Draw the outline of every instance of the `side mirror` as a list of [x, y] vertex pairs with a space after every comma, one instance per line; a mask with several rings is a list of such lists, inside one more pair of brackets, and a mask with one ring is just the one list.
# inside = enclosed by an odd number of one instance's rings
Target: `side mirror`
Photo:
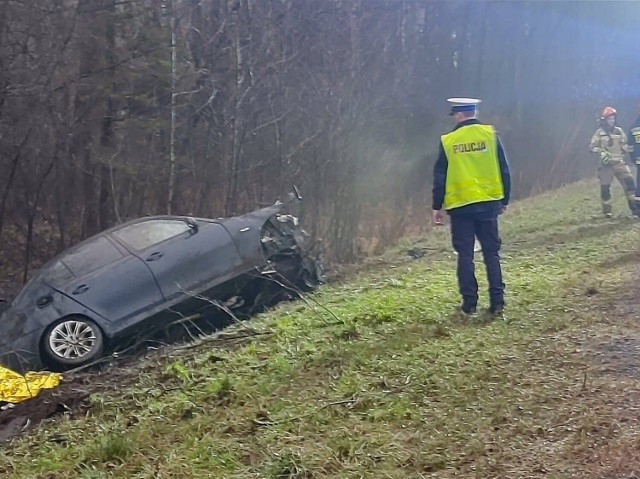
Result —
[[292, 185], [292, 192], [289, 193], [289, 201], [302, 201], [302, 196], [301, 196], [298, 188], [294, 185]]
[[185, 219], [188, 226], [191, 230], [192, 234], [194, 234], [198, 232], [199, 227], [197, 223], [194, 218], [190, 217], [189, 217]]

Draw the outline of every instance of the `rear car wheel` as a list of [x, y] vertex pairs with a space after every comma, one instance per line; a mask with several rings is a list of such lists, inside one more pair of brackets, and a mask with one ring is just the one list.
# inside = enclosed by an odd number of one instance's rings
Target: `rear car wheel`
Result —
[[81, 316], [72, 316], [58, 321], [47, 330], [43, 339], [43, 348], [46, 358], [51, 365], [66, 369], [86, 364], [99, 357], [103, 353], [104, 341], [103, 335], [97, 324], [89, 319]]

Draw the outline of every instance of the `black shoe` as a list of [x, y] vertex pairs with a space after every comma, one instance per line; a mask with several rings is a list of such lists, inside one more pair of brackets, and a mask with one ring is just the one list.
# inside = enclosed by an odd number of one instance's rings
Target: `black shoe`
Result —
[[488, 313], [495, 316], [499, 316], [503, 314], [504, 312], [504, 304], [496, 304], [498, 305], [494, 305], [489, 308], [488, 309]]
[[459, 306], [458, 305], [457, 310], [458, 312], [465, 316], [471, 316], [476, 315], [477, 311], [476, 307], [470, 307], [463, 304]]

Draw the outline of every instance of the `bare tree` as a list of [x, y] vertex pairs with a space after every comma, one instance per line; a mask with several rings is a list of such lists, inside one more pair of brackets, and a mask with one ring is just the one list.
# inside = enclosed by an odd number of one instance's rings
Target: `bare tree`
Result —
[[1, 257], [15, 257], [16, 247], [25, 252], [13, 275], [23, 277], [52, 253], [117, 222], [137, 216], [165, 212], [211, 216], [240, 213], [282, 197], [293, 184], [299, 185], [306, 199], [301, 210], [308, 229], [327, 245], [330, 257], [344, 262], [357, 258], [360, 240], [376, 241], [379, 249], [396, 240], [413, 222], [422, 222], [428, 205], [428, 184], [440, 134], [448, 129], [445, 100], [448, 96], [476, 95], [484, 99], [482, 118], [497, 125], [509, 151], [518, 195], [592, 174], [585, 146], [594, 115], [606, 102], [618, 107], [623, 121], [632, 121], [628, 107], [640, 77], [615, 56], [634, 37], [639, 11], [625, 9], [623, 2], [448, 1], [426, 2], [411, 0], [137, 0], [53, 0], [47, 4], [0, 0], [0, 207]]

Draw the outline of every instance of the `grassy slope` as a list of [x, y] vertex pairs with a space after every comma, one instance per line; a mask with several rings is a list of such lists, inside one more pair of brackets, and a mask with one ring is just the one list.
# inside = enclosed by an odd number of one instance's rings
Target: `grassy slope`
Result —
[[[0, 451], [0, 478], [181, 478], [450, 477], [509, 478], [628, 477], [636, 461], [638, 427], [635, 400], [640, 391], [632, 360], [625, 362], [625, 348], [637, 336], [633, 293], [639, 221], [624, 217], [600, 219], [595, 184], [581, 183], [516, 204], [502, 220], [508, 304], [507, 320], [461, 320], [450, 313], [457, 301], [454, 260], [445, 228], [418, 243], [429, 253], [418, 261], [403, 254], [409, 243], [368, 264], [359, 275], [326, 287], [305, 302], [290, 303], [247, 324], [262, 334], [223, 349], [207, 345], [189, 350], [142, 372], [136, 387], [92, 397], [94, 405], [87, 418], [55, 419]], [[64, 442], [46, 440], [53, 433]]]

